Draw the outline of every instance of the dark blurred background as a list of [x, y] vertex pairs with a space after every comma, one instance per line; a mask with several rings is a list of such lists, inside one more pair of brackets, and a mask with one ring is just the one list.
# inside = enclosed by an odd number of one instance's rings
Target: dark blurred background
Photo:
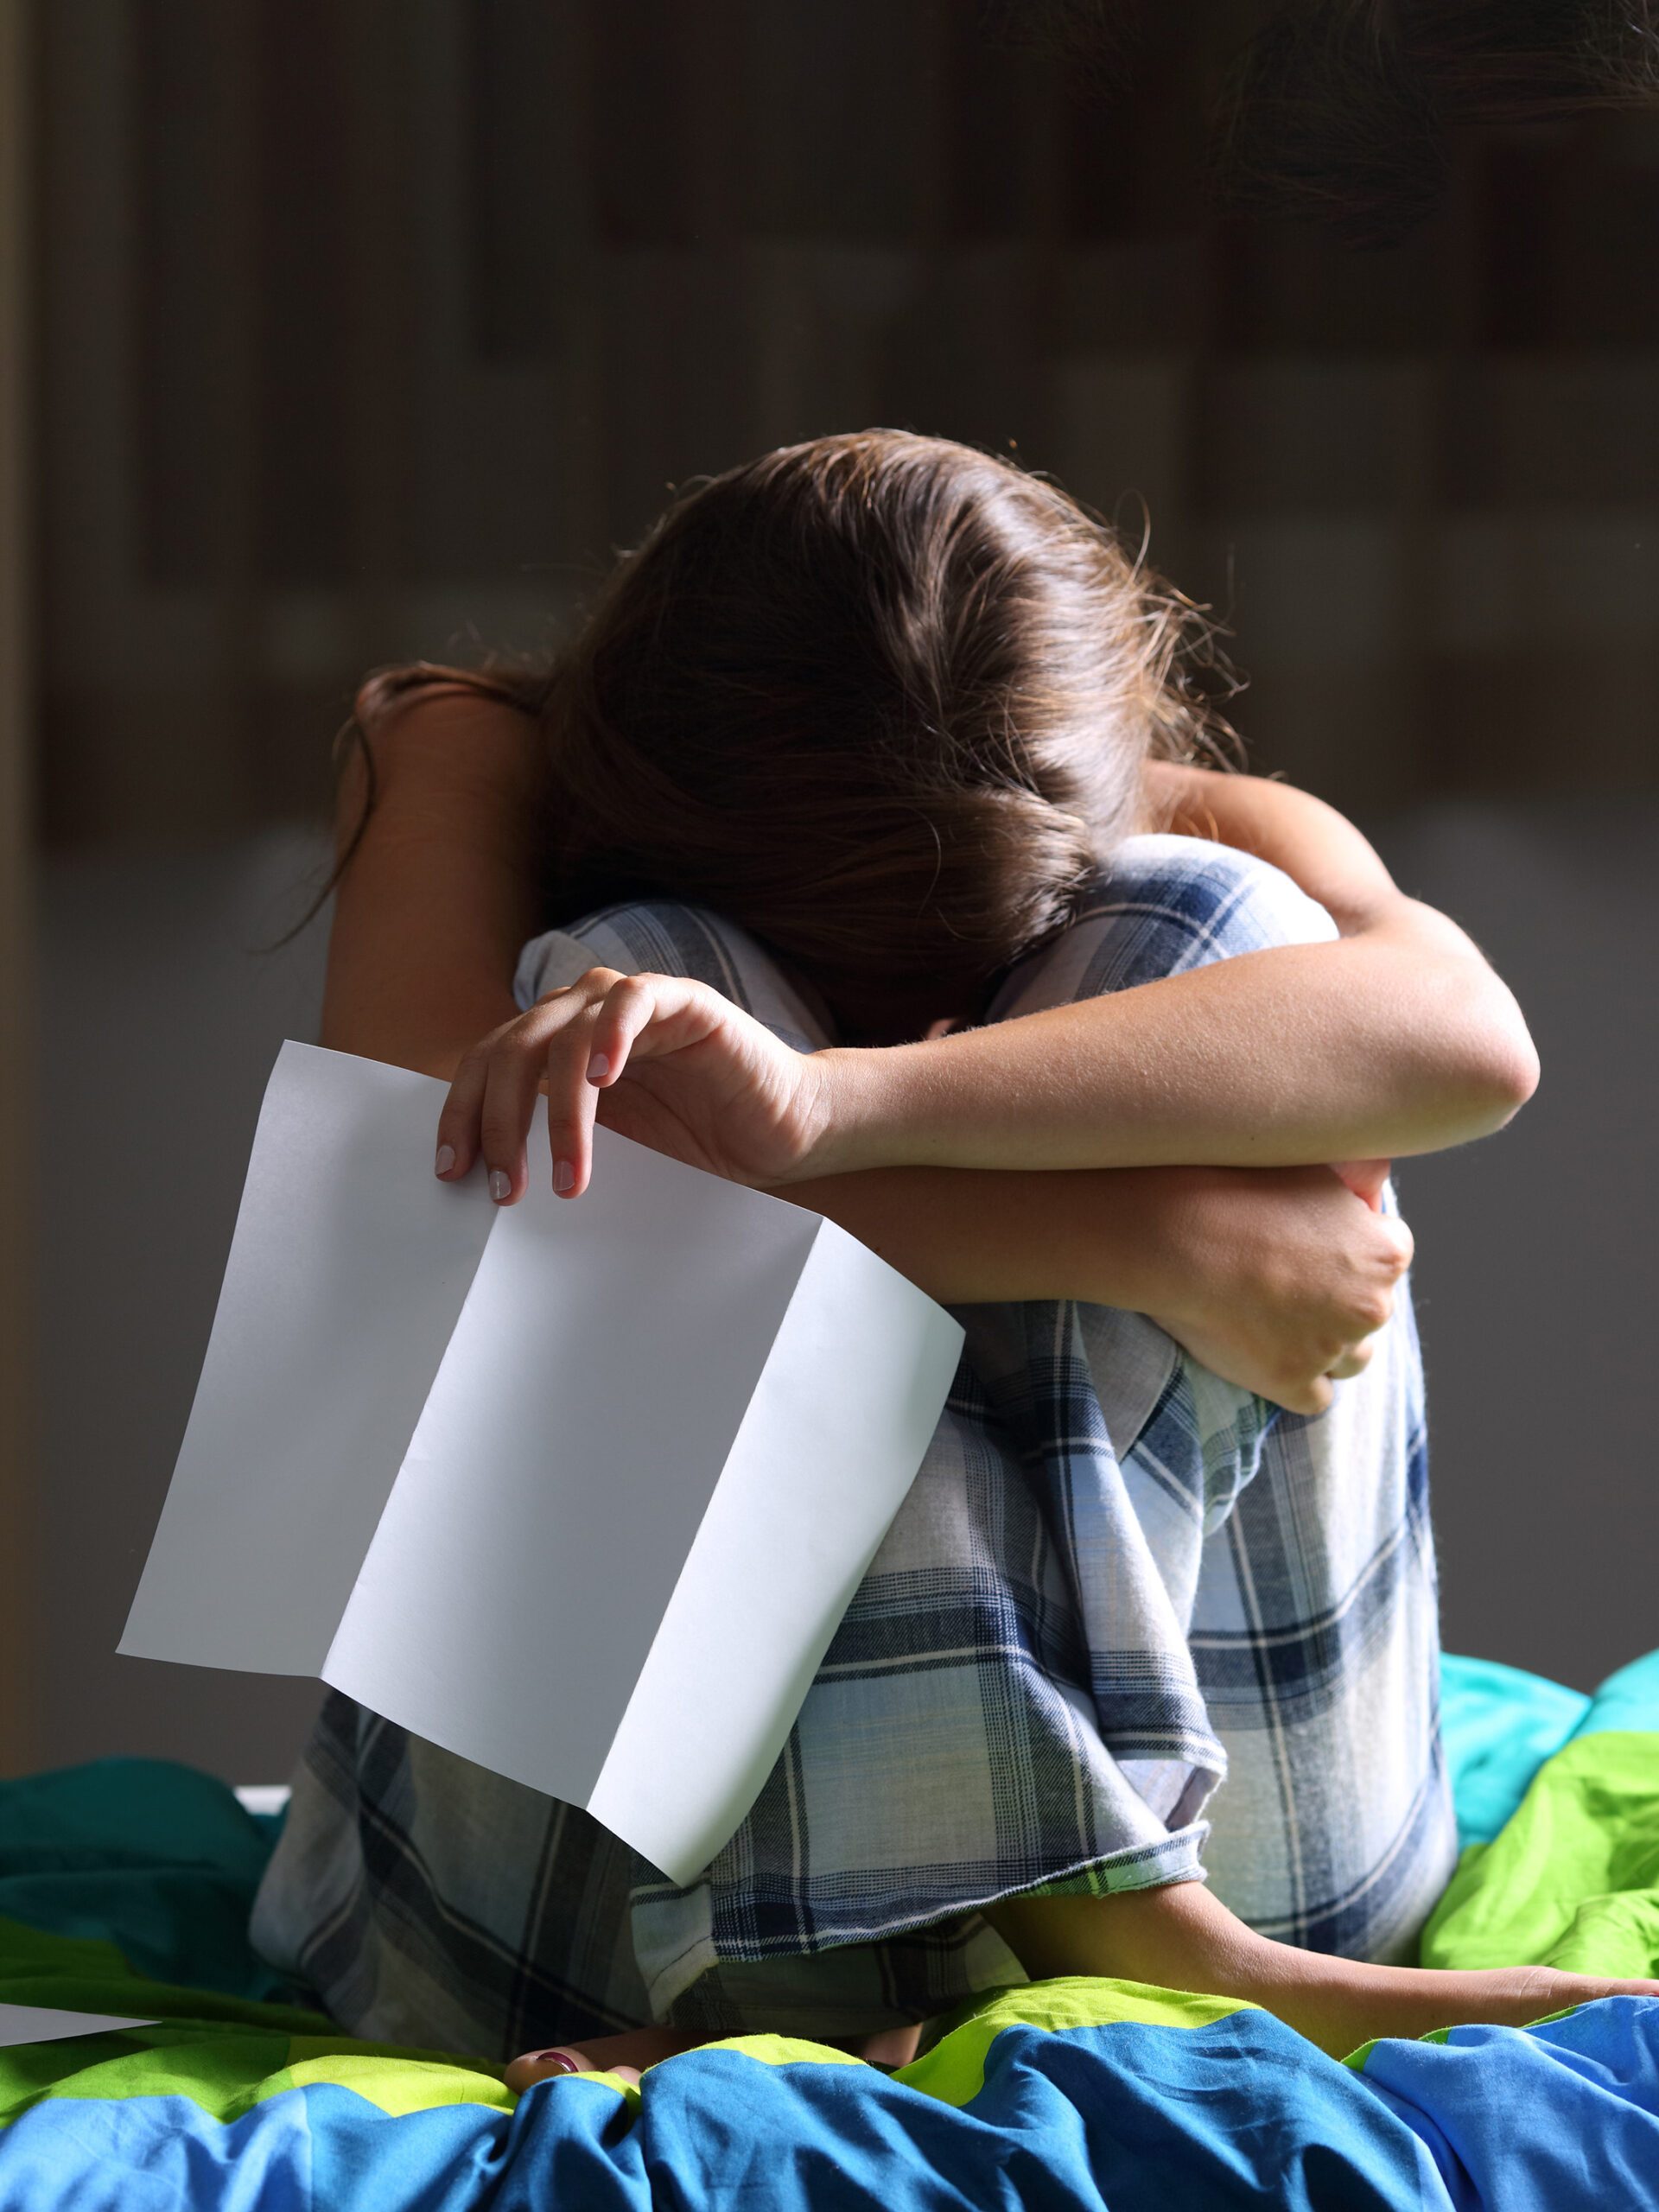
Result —
[[323, 930], [266, 954], [318, 878], [332, 738], [359, 673], [379, 661], [549, 647], [591, 582], [684, 479], [810, 435], [885, 422], [982, 442], [1045, 470], [1150, 543], [1154, 563], [1230, 621], [1249, 684], [1236, 711], [1253, 757], [1353, 812], [1408, 886], [1463, 919], [1516, 986], [1545, 1055], [1545, 1087], [1510, 1135], [1402, 1172], [1430, 1374], [1446, 1643], [1583, 1685], [1659, 1641], [1651, 1433], [1659, 823], [1659, 111], [1635, 105], [1452, 132], [1440, 204], [1392, 247], [1357, 252], [1315, 221], [1221, 206], [1207, 184], [1220, 88], [1259, 6], [1148, 7], [1115, 60], [1065, 37], [1090, 11], [899, 0], [3, 0], [0, 61], [30, 130], [10, 201], [34, 275], [9, 290], [27, 523], [11, 551], [33, 785], [37, 1096], [28, 1156], [41, 1162], [31, 1276], [8, 1341], [38, 1352], [33, 1476], [13, 1467], [12, 1637], [33, 1647], [33, 1688], [12, 1712], [12, 1762], [55, 1764], [119, 1748], [170, 1753], [251, 1782], [285, 1771], [318, 1691], [113, 1658], [203, 1351], [260, 1090], [277, 1041], [315, 1028]]

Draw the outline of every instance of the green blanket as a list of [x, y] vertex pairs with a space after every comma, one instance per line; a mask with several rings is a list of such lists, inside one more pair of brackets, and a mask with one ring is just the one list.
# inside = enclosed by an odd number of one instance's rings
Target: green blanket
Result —
[[[0, 2050], [0, 2202], [20, 2212], [127, 2212], [137, 2202], [224, 2212], [474, 2212], [499, 2202], [555, 2212], [573, 2202], [717, 2212], [752, 2183], [781, 2212], [919, 2212], [943, 2202], [1001, 2208], [1051, 2201], [1098, 2212], [1128, 2202], [1274, 2203], [1414, 2212], [1598, 2212], [1605, 2202], [1659, 2206], [1631, 2177], [1659, 2173], [1659, 2008], [1648, 1999], [1612, 1999], [1524, 2034], [1480, 2029], [1369, 2046], [1339, 2068], [1255, 2007], [1102, 1982], [1036, 1984], [982, 2000], [933, 2052], [893, 2080], [817, 2046], [748, 2037], [652, 2070], [639, 2091], [592, 2075], [514, 2101], [488, 2063], [356, 2042], [302, 2003], [248, 1948], [245, 1917], [271, 1839], [221, 1783], [164, 1762], [119, 1759], [0, 1785], [0, 2001], [153, 2019], [155, 2025]], [[1448, 1754], [1465, 1827], [1525, 1793], [1493, 1840], [1471, 1843], [1423, 1940], [1424, 1963], [1455, 1968], [1541, 1962], [1622, 1980], [1659, 1969], [1659, 1654], [1610, 1682], [1593, 1701], [1516, 1675], [1489, 1669], [1448, 1667]]]
[[1659, 1733], [1604, 1731], [1576, 1738], [1540, 1770], [1518, 1811], [1492, 1843], [1471, 1843], [1422, 1937], [1421, 1957], [1426, 1967], [1473, 1969], [1535, 1963], [1586, 1974], [1629, 1979], [1659, 1977]]
[[[1659, 1651], [1621, 1669], [1588, 1698], [1511, 1669], [1451, 1657], [1446, 1662], [1446, 1741], [1461, 1830], [1483, 1836], [1465, 1847], [1452, 1880], [1423, 1934], [1420, 1957], [1426, 1967], [1471, 1969], [1532, 1964], [1622, 1980], [1659, 1977]], [[1550, 1758], [1530, 1756], [1559, 1727], [1565, 1742]], [[1484, 1832], [1484, 1824], [1500, 1805], [1509, 1813], [1503, 1825]], [[1506, 1738], [1502, 1724], [1505, 1694], [1512, 1726]]]

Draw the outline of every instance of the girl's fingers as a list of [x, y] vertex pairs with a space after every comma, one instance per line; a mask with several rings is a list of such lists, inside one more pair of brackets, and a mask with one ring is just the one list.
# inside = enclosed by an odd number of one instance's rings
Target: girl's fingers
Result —
[[483, 1040], [461, 1064], [440, 1118], [435, 1171], [445, 1180], [462, 1179], [481, 1156], [496, 1203], [513, 1204], [526, 1188], [525, 1142], [538, 1089], [545, 1078], [553, 1189], [560, 1196], [575, 1198], [588, 1185], [598, 1090], [616, 1084], [652, 1025], [664, 1026], [664, 1036], [647, 1049], [675, 1051], [707, 1035], [718, 1020], [706, 1003], [713, 995], [702, 985], [661, 976], [626, 976], [597, 967]]
[[1398, 1271], [1402, 1274], [1410, 1265], [1414, 1256], [1414, 1239], [1408, 1224], [1398, 1216], [1380, 1217], [1379, 1226], [1395, 1247]]
[[1382, 1190], [1387, 1182], [1392, 1162], [1389, 1159], [1334, 1162], [1334, 1171], [1347, 1187], [1375, 1212], [1380, 1212]]
[[644, 976], [621, 977], [594, 1008], [593, 1026], [587, 1043], [588, 1058], [582, 1071], [584, 1081], [594, 1087], [608, 1087], [620, 1078], [634, 1044], [658, 1012], [658, 995], [652, 982]]
[[585, 1019], [559, 1034], [550, 1047], [546, 1063], [548, 1133], [551, 1161], [552, 1186], [556, 1196], [575, 1198], [586, 1190], [591, 1173], [592, 1134], [597, 1101], [595, 1089], [585, 1072], [593, 1055], [591, 1019]]
[[518, 1046], [512, 1051], [499, 1051], [491, 1055], [485, 1092], [479, 1114], [480, 1147], [488, 1173], [489, 1194], [498, 1205], [515, 1204], [527, 1186], [525, 1142], [539, 1088], [540, 1067], [530, 1051]]
[[[492, 1177], [505, 1179], [494, 1184], [492, 1194], [499, 1198], [516, 1195], [512, 1166], [515, 1153], [521, 1154], [529, 1116], [516, 1134], [501, 1127], [501, 1071], [504, 1060], [512, 1057], [514, 1031], [520, 1026], [515, 1023], [482, 1040], [465, 1057], [456, 1071], [439, 1119], [434, 1169], [440, 1179], [457, 1182], [468, 1174], [482, 1152]], [[486, 1112], [492, 1116], [489, 1144], [484, 1145], [484, 1127]]]
[[455, 1074], [438, 1124], [435, 1170], [442, 1179], [460, 1180], [481, 1156], [488, 1174], [490, 1194], [498, 1204], [514, 1204], [526, 1188], [525, 1141], [542, 1077], [561, 1033], [582, 1024], [593, 1001], [618, 980], [613, 971], [594, 970], [568, 988], [550, 993], [528, 1013], [495, 1032], [468, 1053]]
[[591, 1173], [592, 1132], [596, 1116], [598, 1090], [612, 1086], [621, 1077], [639, 1040], [654, 1024], [672, 1022], [696, 1001], [701, 987], [680, 979], [652, 975], [619, 976], [608, 971], [594, 971], [582, 983], [603, 982], [603, 990], [550, 1040], [546, 1061], [549, 1135], [552, 1155], [553, 1185], [556, 1195], [575, 1198], [586, 1189]]
[[650, 984], [641, 977], [620, 977], [550, 1039], [546, 1058], [548, 1128], [555, 1195], [574, 1198], [584, 1192], [591, 1176], [592, 1133], [596, 1113], [598, 1088], [615, 1082], [625, 1069], [634, 1040], [652, 1019], [656, 1003]]
[[441, 1114], [437, 1132], [435, 1172], [441, 1179], [457, 1181], [467, 1175], [477, 1156], [478, 1122], [487, 1077], [487, 1063], [481, 1048], [476, 1048], [460, 1063]]

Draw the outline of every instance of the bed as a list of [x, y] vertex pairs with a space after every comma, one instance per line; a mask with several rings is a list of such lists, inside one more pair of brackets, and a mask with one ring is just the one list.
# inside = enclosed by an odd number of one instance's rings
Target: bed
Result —
[[[0, 2003], [148, 2018], [155, 2024], [0, 2048], [0, 2212], [575, 2212], [766, 2207], [766, 2212], [914, 2212], [1265, 2207], [1520, 2212], [1659, 2204], [1659, 1999], [1606, 1999], [1523, 2031], [1461, 2027], [1419, 2042], [1379, 2041], [1338, 2063], [1254, 2007], [1122, 1983], [1053, 1980], [989, 1995], [957, 2017], [918, 2062], [892, 2076], [825, 2047], [748, 2037], [687, 2054], [647, 2073], [638, 2089], [603, 2075], [563, 2077], [513, 2099], [494, 2067], [455, 2055], [379, 2047], [345, 2038], [248, 1950], [245, 1916], [279, 1816], [250, 1811], [223, 1783], [166, 1762], [121, 1758], [0, 1784]], [[1448, 1657], [1443, 1682], [1446, 1740], [1465, 1849], [1422, 1943], [1425, 1964], [1467, 1967], [1536, 1961], [1624, 1978], [1659, 1974], [1659, 1652], [1615, 1675], [1592, 1699], [1503, 1667]]]

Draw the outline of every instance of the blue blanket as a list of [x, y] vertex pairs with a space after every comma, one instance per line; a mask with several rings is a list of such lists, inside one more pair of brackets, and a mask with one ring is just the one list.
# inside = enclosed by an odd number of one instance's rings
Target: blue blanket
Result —
[[[588, 2208], [904, 2212], [1010, 2208], [1412, 2208], [1412, 2212], [1557, 2212], [1659, 2205], [1659, 1999], [1610, 1999], [1522, 2031], [1463, 2026], [1421, 2042], [1380, 2041], [1338, 2064], [1266, 2013], [1233, 2002], [1093, 1980], [1033, 1984], [987, 1999], [914, 2064], [893, 2077], [824, 2048], [762, 2037], [707, 2047], [649, 2070], [638, 2089], [606, 2076], [564, 2077], [513, 2100], [493, 2068], [445, 2054], [384, 2050], [340, 2037], [326, 2019], [281, 2002], [242, 1942], [238, 1913], [266, 1841], [218, 1783], [157, 1762], [121, 1761], [0, 1788], [0, 2001], [157, 2016], [156, 2027], [0, 2050], [0, 2212], [588, 2212]], [[1649, 1758], [1659, 1808], [1659, 1655], [1609, 1684], [1597, 1705], [1518, 1677], [1507, 1740], [1490, 1669], [1460, 1716], [1456, 1666], [1448, 1668], [1448, 1734], [1470, 1827], [1490, 1821], [1500, 1779], [1522, 1799], [1510, 1835], [1547, 1833], [1557, 1724], [1580, 1740], [1598, 1726], [1616, 1732], [1624, 1774]], [[1651, 1855], [1624, 1853], [1632, 1891], [1659, 1881]], [[1467, 1880], [1503, 1852], [1471, 1857]]]

